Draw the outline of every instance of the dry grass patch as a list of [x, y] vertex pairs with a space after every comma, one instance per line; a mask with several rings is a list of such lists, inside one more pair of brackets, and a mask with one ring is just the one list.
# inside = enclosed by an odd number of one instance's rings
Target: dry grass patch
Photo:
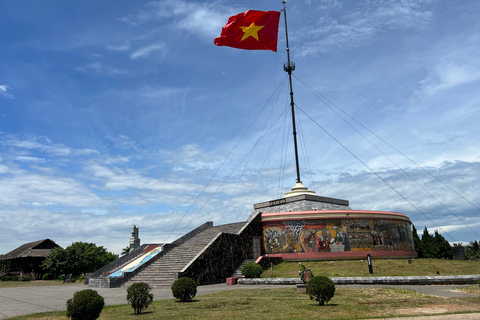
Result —
[[474, 285], [470, 286], [456, 288], [455, 290], [452, 291], [457, 291], [459, 292], [471, 294], [476, 295], [480, 295], [480, 286], [478, 285]]

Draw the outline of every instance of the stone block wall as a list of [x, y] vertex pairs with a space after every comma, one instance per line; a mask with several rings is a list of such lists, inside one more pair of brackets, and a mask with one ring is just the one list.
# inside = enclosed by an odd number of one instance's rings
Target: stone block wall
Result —
[[198, 285], [212, 284], [225, 282], [225, 279], [230, 276], [245, 259], [253, 259], [253, 237], [257, 237], [261, 235], [262, 230], [261, 221], [261, 214], [257, 214], [254, 218], [249, 221], [237, 234], [222, 233], [213, 240], [210, 245], [204, 251], [199, 254], [193, 262], [185, 267], [178, 275], [178, 277], [186, 276], [196, 281]]

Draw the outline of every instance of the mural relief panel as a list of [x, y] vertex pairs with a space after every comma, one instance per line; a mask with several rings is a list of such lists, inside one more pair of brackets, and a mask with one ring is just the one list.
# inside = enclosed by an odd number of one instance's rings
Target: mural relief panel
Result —
[[265, 253], [310, 253], [356, 251], [411, 251], [413, 247], [413, 241], [409, 222], [383, 220], [361, 219], [339, 219], [335, 220], [296, 220], [265, 223], [263, 229], [263, 245]]

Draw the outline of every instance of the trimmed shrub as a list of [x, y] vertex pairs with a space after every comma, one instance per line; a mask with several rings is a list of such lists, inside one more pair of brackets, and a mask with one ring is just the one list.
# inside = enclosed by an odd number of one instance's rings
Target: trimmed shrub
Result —
[[134, 311], [134, 315], [139, 315], [145, 308], [146, 310], [153, 300], [154, 295], [150, 293], [150, 286], [146, 283], [142, 282], [140, 283], [135, 283], [127, 289], [127, 299], [130, 303]]
[[0, 278], [0, 281], [12, 281], [12, 277], [8, 275], [4, 275], [4, 276]]
[[319, 302], [319, 305], [323, 305], [327, 302], [334, 297], [335, 287], [333, 281], [329, 278], [325, 276], [314, 276], [306, 285], [306, 292], [310, 297], [312, 301], [315, 297], [315, 300]]
[[26, 275], [20, 278], [22, 279], [19, 280], [24, 281], [30, 281], [31, 280], [30, 276]]
[[195, 281], [187, 277], [181, 277], [173, 283], [171, 288], [173, 296], [177, 299], [180, 299], [181, 302], [187, 302], [192, 300], [195, 296], [197, 292], [197, 285]]
[[104, 306], [104, 298], [97, 293], [97, 291], [91, 289], [88, 289], [75, 292], [73, 298], [67, 301], [67, 317], [69, 317], [73, 320], [94, 320], [98, 318]]
[[247, 278], [259, 278], [263, 271], [263, 268], [258, 264], [254, 262], [249, 262], [245, 264], [245, 265], [242, 269], [242, 274]]
[[53, 274], [51, 273], [47, 273], [42, 276], [42, 280], [53, 280], [54, 278]]
[[20, 275], [17, 275], [13, 276], [13, 281], [19, 281], [20, 279]]

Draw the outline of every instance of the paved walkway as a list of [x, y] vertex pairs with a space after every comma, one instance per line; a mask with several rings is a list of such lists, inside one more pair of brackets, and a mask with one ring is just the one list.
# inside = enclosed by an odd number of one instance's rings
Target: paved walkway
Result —
[[[59, 311], [66, 310], [66, 301], [72, 297], [74, 292], [89, 288], [89, 287], [82, 284], [77, 284], [73, 285], [63, 285], [53, 286], [31, 287], [0, 288], [0, 319], [6, 319], [11, 317], [42, 312]], [[407, 289], [412, 289], [423, 293], [447, 298], [472, 296], [467, 294], [448, 291], [457, 286], [447, 285], [424, 286], [394, 285], [390, 287], [399, 287]], [[197, 296], [209, 293], [235, 289], [264, 289], [268, 288], [297, 287], [294, 285], [242, 285], [228, 286], [225, 284], [217, 284], [213, 285], [198, 286]], [[126, 304], [126, 288], [94, 288], [99, 294], [103, 296], [107, 305]], [[466, 314], [455, 316], [451, 315], [445, 316], [419, 317], [411, 318], [417, 320], [448, 319], [480, 319], [480, 313]], [[170, 287], [165, 289], [151, 289], [155, 300], [173, 299]], [[353, 288], [358, 288], [387, 287], [384, 285], [341, 285], [338, 287]], [[402, 320], [411, 319], [403, 317]]]

